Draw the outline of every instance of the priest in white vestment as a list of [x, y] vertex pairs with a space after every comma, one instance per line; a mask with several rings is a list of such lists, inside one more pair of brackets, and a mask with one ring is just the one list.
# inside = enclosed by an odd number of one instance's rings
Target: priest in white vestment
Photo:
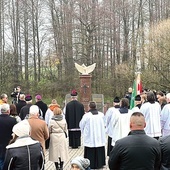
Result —
[[161, 119], [160, 117], [161, 121], [161, 126], [162, 132], [162, 136], [166, 136], [170, 135], [170, 94], [169, 92], [166, 96], [167, 103], [163, 108], [161, 112]]
[[130, 131], [130, 125], [129, 127], [130, 122], [130, 118], [132, 114], [132, 112], [129, 108], [128, 110], [129, 104], [129, 100], [126, 98], [122, 98], [120, 102], [120, 108], [117, 110], [120, 112], [115, 112], [115, 114], [113, 114], [111, 119], [112, 133], [112, 141], [111, 145], [114, 146], [116, 141], [122, 138], [127, 136]]
[[153, 92], [148, 92], [147, 95], [147, 102], [143, 103], [140, 109], [141, 113], [144, 115], [146, 123], [145, 131], [148, 136], [153, 137], [157, 139], [161, 136], [161, 124], [160, 120], [161, 108], [160, 104], [157, 101], [156, 103], [156, 99], [155, 96]]
[[84, 157], [89, 159], [90, 161], [90, 168], [93, 169], [99, 169], [103, 167], [106, 164], [105, 159], [105, 150], [106, 138], [105, 133], [104, 114], [101, 112], [97, 111], [95, 102], [90, 102], [89, 106], [90, 110], [85, 114], [84, 114], [82, 119], [79, 124], [83, 137], [84, 143]]

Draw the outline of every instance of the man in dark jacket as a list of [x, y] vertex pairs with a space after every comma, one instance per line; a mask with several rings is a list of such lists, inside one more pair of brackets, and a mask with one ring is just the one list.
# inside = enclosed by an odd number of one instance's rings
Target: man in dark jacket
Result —
[[131, 169], [138, 170], [158, 170], [160, 165], [161, 153], [160, 149], [159, 142], [155, 139], [146, 135], [144, 131], [145, 125], [146, 127], [145, 119], [142, 113], [138, 112], [136, 112], [132, 114], [130, 121], [130, 128], [131, 130], [128, 136], [121, 139], [117, 141], [110, 154], [109, 161], [109, 166], [110, 170], [133, 170]]
[[11, 134], [12, 136], [12, 130], [13, 126], [17, 123], [15, 118], [9, 116], [10, 110], [9, 104], [2, 104], [1, 106], [0, 123], [0, 170], [2, 170], [2, 169], [4, 162], [5, 157], [6, 147], [7, 146], [9, 142], [12, 137]]
[[23, 120], [28, 117], [29, 113], [29, 110], [32, 105], [32, 96], [28, 94], [27, 96], [26, 94], [25, 101], [26, 101], [26, 105], [21, 108], [19, 116], [20, 116], [21, 120]]
[[81, 144], [81, 133], [79, 125], [80, 119], [81, 121], [83, 114], [84, 116], [84, 108], [83, 104], [77, 101], [77, 93], [74, 89], [71, 93], [71, 100], [66, 106], [65, 112], [65, 116], [67, 123], [68, 127], [69, 141], [69, 146], [73, 148], [78, 148]]
[[42, 101], [42, 99], [41, 95], [36, 95], [35, 98], [36, 101], [35, 106], [36, 104], [39, 108], [40, 110], [41, 108], [42, 114], [43, 119], [45, 119], [45, 114], [48, 108], [47, 104]]
[[18, 115], [20, 114], [20, 111], [22, 107], [26, 105], [25, 96], [25, 94], [20, 94], [20, 99], [16, 105], [16, 107]]
[[161, 161], [161, 165], [160, 170], [169, 170], [170, 168], [170, 135], [169, 135], [167, 136], [166, 136], [160, 139], [161, 152], [162, 154]]

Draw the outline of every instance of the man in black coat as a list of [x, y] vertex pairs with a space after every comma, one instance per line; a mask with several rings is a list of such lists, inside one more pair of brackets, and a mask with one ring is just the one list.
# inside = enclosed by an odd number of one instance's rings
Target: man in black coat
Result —
[[36, 95], [35, 98], [36, 101], [35, 106], [36, 104], [39, 108], [40, 110], [41, 108], [42, 114], [43, 119], [45, 119], [45, 114], [48, 108], [47, 104], [42, 101], [42, 99], [41, 95]]
[[20, 94], [20, 99], [16, 105], [16, 107], [18, 115], [20, 114], [20, 111], [22, 107], [26, 105], [25, 96], [25, 94]]
[[159, 140], [160, 143], [162, 156], [161, 159], [161, 165], [160, 170], [169, 170], [170, 168], [170, 135], [160, 138], [160, 142]]
[[110, 170], [133, 170], [131, 169], [138, 170], [158, 170], [160, 165], [161, 155], [161, 153], [159, 143], [157, 140], [146, 135], [144, 131], [145, 125], [146, 127], [145, 119], [142, 113], [138, 112], [136, 112], [132, 114], [130, 121], [130, 126], [131, 130], [128, 136], [121, 139], [117, 141], [110, 154], [109, 161], [109, 166]]
[[28, 94], [27, 96], [26, 94], [25, 101], [26, 101], [26, 105], [21, 108], [19, 116], [20, 116], [21, 120], [23, 120], [28, 117], [29, 113], [29, 110], [32, 105], [32, 96]]
[[66, 106], [65, 112], [65, 116], [67, 123], [68, 127], [69, 141], [69, 146], [73, 148], [79, 148], [77, 147], [81, 146], [81, 131], [79, 125], [79, 123], [83, 116], [85, 111], [84, 112], [84, 108], [83, 104], [77, 101], [77, 92], [74, 90], [72, 90], [71, 95], [71, 101]]
[[0, 123], [0, 170], [2, 170], [3, 165], [5, 157], [6, 147], [11, 139], [12, 139], [12, 130], [13, 126], [17, 123], [15, 118], [9, 116], [10, 112], [10, 109], [9, 104], [2, 104], [1, 106]]

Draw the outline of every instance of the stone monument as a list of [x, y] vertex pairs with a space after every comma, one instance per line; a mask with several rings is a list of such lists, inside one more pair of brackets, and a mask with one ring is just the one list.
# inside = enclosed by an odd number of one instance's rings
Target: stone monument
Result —
[[88, 104], [90, 100], [91, 102], [91, 78], [92, 76], [88, 73], [90, 73], [95, 69], [96, 63], [93, 64], [89, 66], [85, 66], [84, 64], [82, 65], [78, 65], [80, 64], [75, 63], [75, 66], [77, 70], [81, 73], [80, 78], [80, 96], [79, 94], [80, 98], [80, 102], [84, 105], [86, 113], [88, 110]]

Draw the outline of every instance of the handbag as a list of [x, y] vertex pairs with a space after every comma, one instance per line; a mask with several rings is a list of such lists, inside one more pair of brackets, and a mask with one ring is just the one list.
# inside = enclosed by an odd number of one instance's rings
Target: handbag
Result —
[[64, 133], [66, 138], [67, 138], [67, 134], [65, 130], [59, 125], [57, 121], [56, 122], [61, 129], [62, 129]]

